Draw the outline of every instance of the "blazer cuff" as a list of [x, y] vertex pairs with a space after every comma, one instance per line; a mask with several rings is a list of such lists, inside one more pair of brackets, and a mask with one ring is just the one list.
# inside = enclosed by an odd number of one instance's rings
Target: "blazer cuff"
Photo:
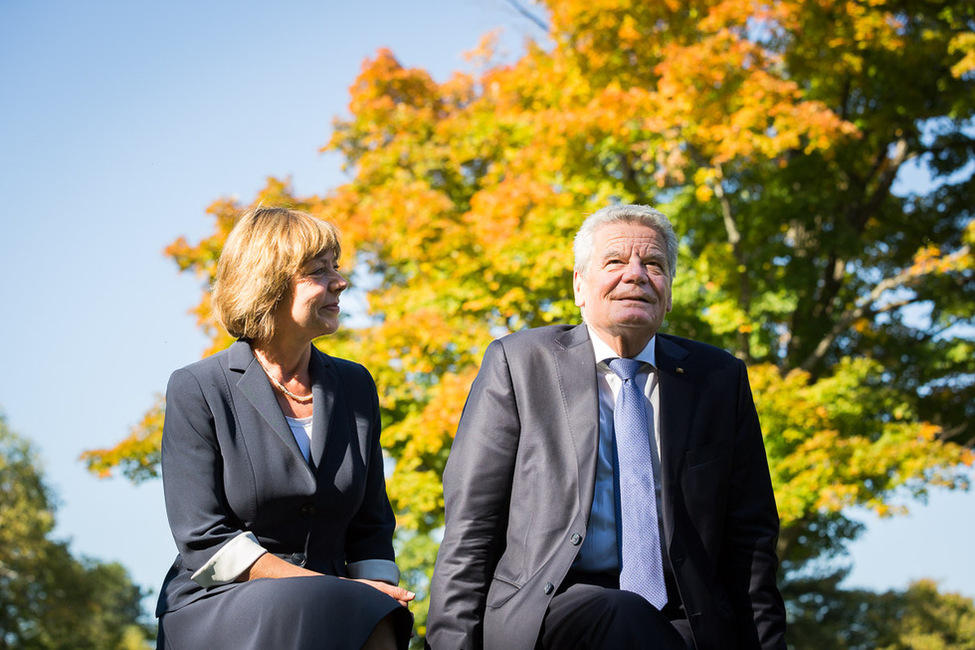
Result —
[[353, 579], [365, 579], [381, 581], [397, 586], [400, 578], [400, 572], [397, 565], [393, 561], [381, 559], [371, 559], [350, 563], [347, 566], [348, 576]]
[[268, 551], [260, 545], [253, 532], [242, 532], [228, 542], [213, 555], [208, 562], [191, 576], [192, 580], [204, 588], [208, 588], [233, 582], [259, 558]]

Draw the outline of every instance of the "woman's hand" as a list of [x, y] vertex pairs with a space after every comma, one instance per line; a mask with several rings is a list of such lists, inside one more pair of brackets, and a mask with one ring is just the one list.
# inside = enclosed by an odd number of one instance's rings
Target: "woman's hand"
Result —
[[320, 574], [294, 565], [270, 553], [265, 553], [237, 578], [237, 582], [244, 582], [252, 579], [263, 578], [278, 578], [311, 576]]
[[[238, 577], [237, 581], [242, 582], [257, 578], [277, 578], [311, 576], [320, 574], [294, 565], [270, 553], [265, 553], [252, 566]], [[355, 581], [368, 585], [388, 595], [398, 601], [401, 605], [405, 606], [415, 598], [415, 594], [405, 589], [382, 581], [365, 579], [355, 579]]]
[[402, 606], [406, 607], [409, 601], [412, 601], [415, 597], [415, 593], [409, 591], [403, 588], [380, 581], [365, 579], [355, 579], [354, 581], [368, 585], [384, 593], [397, 600]]

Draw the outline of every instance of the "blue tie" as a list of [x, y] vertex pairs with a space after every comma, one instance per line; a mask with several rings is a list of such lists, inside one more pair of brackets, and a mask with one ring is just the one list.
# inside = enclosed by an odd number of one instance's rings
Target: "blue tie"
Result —
[[616, 358], [609, 361], [609, 367], [619, 376], [623, 383], [617, 399], [614, 414], [614, 425], [619, 469], [621, 536], [620, 588], [640, 594], [659, 610], [667, 603], [667, 596], [663, 573], [655, 488], [646, 399], [634, 378], [643, 363], [634, 359]]

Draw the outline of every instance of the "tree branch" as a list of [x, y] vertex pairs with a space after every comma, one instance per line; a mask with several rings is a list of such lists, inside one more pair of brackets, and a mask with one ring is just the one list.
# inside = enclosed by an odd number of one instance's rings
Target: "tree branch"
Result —
[[509, 5], [510, 5], [519, 13], [548, 34], [550, 28], [549, 25], [536, 15], [523, 6], [521, 3], [516, 0], [507, 0]]
[[[870, 310], [870, 306], [879, 299], [887, 291], [904, 286], [927, 273], [917, 271], [912, 267], [908, 267], [895, 276], [883, 280], [876, 285], [866, 297], [859, 301], [856, 307], [843, 313], [836, 321], [828, 334], [820, 340], [816, 348], [800, 365], [803, 370], [810, 371], [816, 366], [836, 340], [851, 324], [868, 313], [881, 313], [888, 312], [915, 302], [915, 299], [893, 302], [881, 308]], [[945, 258], [950, 260], [970, 255], [970, 246], [965, 246]]]
[[[715, 193], [721, 207], [722, 217], [737, 267], [736, 271], [739, 281], [739, 307], [745, 314], [749, 313], [752, 294], [751, 283], [743, 250], [741, 245], [742, 235], [736, 224], [730, 199], [725, 192], [723, 186], [723, 171], [720, 165], [716, 167], [717, 177], [714, 188]], [[751, 360], [749, 335], [745, 332], [739, 331], [737, 339], [740, 353], [746, 363]]]
[[877, 183], [871, 195], [867, 197], [865, 208], [863, 209], [861, 223], [857, 223], [858, 229], [862, 229], [862, 224], [865, 224], [869, 217], [876, 212], [887, 198], [899, 170], [911, 155], [909, 151], [906, 139], [900, 138], [894, 144], [894, 150], [891, 156], [884, 155], [875, 168], [873, 176]]

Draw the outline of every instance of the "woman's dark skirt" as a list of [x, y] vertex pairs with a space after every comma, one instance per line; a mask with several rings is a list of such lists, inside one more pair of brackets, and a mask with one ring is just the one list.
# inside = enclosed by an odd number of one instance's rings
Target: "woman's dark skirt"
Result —
[[177, 610], [165, 613], [159, 620], [157, 650], [248, 650], [284, 649], [305, 650], [359, 650], [382, 619], [392, 613], [399, 649], [407, 649], [412, 627], [412, 615], [394, 599], [368, 585], [331, 576], [311, 576], [275, 579], [256, 579], [193, 602]]

